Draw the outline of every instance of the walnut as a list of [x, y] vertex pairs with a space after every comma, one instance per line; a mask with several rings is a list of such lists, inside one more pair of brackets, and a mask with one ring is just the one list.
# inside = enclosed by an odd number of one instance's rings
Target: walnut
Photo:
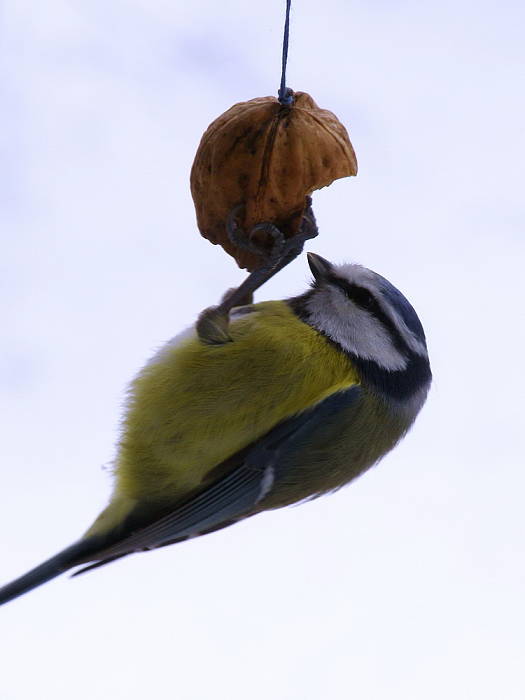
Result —
[[[202, 137], [191, 171], [191, 190], [196, 210], [198, 226], [202, 235], [215, 244], [219, 244], [243, 267], [253, 271], [264, 262], [259, 254], [238, 246], [229, 236], [226, 225], [229, 217], [234, 216], [236, 223], [245, 233], [246, 240], [256, 225], [265, 222], [273, 223], [289, 239], [297, 233], [306, 204], [306, 198], [312, 191], [330, 185], [335, 179], [357, 174], [356, 157], [346, 129], [332, 112], [320, 109], [307, 93], [297, 92], [291, 105], [283, 105], [274, 97], [257, 98], [236, 104], [212, 122]], [[259, 246], [271, 245], [271, 241], [256, 240]], [[264, 230], [259, 229], [253, 236], [264, 236]]]

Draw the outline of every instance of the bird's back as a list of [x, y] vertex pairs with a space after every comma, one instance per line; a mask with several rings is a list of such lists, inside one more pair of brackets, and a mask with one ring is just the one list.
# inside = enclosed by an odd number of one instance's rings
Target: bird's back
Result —
[[193, 334], [174, 345], [168, 344], [145, 367], [132, 384], [127, 415], [124, 419], [116, 470], [117, 491], [132, 499], [171, 502], [202, 486], [215, 466], [262, 436], [282, 421], [308, 408], [334, 393], [353, 386], [359, 381], [355, 370], [344, 354], [340, 353], [320, 334], [297, 318], [285, 302], [265, 302], [251, 307], [249, 312], [233, 321], [230, 327], [232, 342], [219, 345], [204, 345]]

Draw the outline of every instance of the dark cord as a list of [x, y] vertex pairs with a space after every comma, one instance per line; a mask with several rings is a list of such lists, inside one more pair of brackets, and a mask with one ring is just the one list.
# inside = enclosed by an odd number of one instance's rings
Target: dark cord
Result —
[[280, 88], [278, 92], [278, 101], [283, 105], [290, 106], [293, 102], [293, 91], [289, 88], [286, 87], [286, 70], [288, 54], [289, 36], [289, 26], [290, 14], [291, 0], [286, 0], [286, 16], [285, 20], [283, 41], [282, 58], [282, 68]]

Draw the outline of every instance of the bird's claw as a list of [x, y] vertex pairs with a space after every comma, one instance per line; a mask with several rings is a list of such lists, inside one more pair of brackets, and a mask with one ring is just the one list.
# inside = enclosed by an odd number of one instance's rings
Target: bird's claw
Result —
[[306, 197], [306, 209], [303, 214], [299, 228], [296, 234], [289, 238], [274, 224], [270, 222], [263, 222], [255, 225], [248, 234], [242, 229], [238, 222], [239, 216], [242, 212], [242, 205], [237, 206], [230, 212], [226, 224], [226, 228], [229, 240], [237, 247], [260, 257], [263, 262], [261, 267], [271, 269], [279, 270], [300, 254], [306, 241], [317, 236], [318, 231], [314, 214], [312, 208], [312, 202], [311, 197]]
[[199, 316], [196, 325], [197, 335], [202, 342], [209, 345], [220, 345], [233, 341], [229, 334], [229, 311], [222, 310], [222, 304], [218, 306], [207, 307]]

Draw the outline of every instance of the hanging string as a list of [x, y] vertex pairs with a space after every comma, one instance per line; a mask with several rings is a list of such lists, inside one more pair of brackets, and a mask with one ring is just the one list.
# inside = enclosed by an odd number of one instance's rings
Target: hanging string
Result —
[[289, 105], [293, 104], [293, 93], [291, 89], [286, 87], [286, 71], [288, 54], [289, 34], [289, 24], [290, 16], [291, 0], [286, 0], [286, 13], [284, 29], [282, 55], [282, 67], [280, 87], [278, 93], [278, 101], [283, 105]]

